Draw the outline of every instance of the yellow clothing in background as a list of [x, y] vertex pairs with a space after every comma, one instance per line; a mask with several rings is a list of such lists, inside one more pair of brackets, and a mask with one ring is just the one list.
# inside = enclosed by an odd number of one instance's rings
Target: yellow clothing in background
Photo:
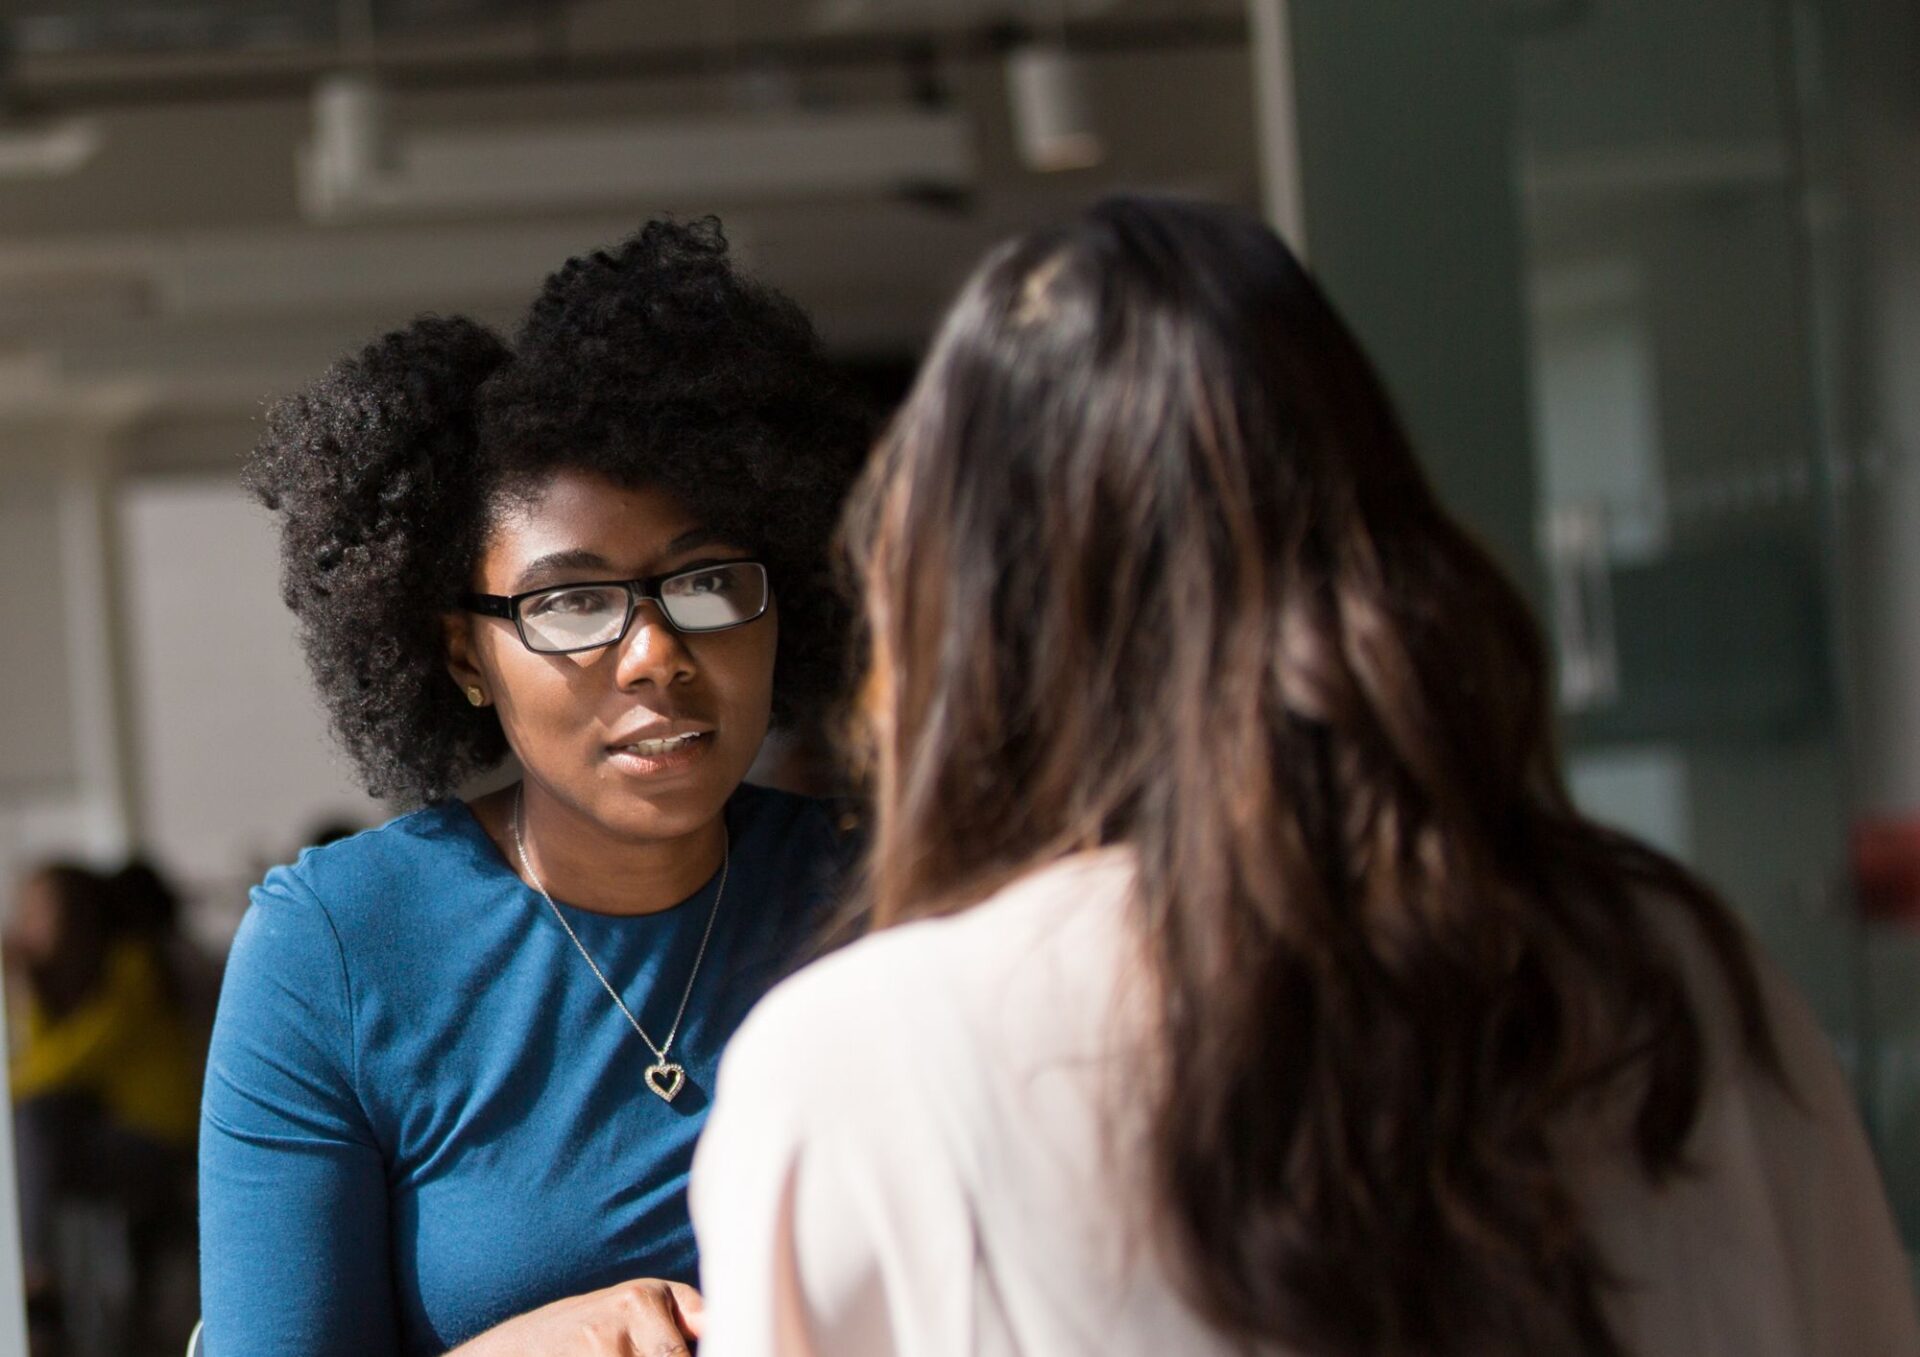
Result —
[[117, 1124], [167, 1144], [185, 1146], [193, 1143], [198, 1117], [197, 1063], [185, 1018], [165, 992], [159, 967], [148, 946], [124, 941], [112, 949], [96, 992], [63, 1018], [51, 1020], [35, 1002], [27, 1005], [24, 1037], [14, 1052], [9, 1073], [13, 1102], [50, 1094], [75, 1093], [90, 1095]]

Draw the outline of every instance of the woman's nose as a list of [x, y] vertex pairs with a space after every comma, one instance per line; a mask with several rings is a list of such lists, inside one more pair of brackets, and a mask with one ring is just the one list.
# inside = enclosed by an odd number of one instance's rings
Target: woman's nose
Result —
[[668, 624], [652, 600], [639, 603], [627, 635], [617, 645], [617, 680], [623, 688], [650, 683], [663, 688], [693, 676], [695, 669], [694, 661], [682, 635]]

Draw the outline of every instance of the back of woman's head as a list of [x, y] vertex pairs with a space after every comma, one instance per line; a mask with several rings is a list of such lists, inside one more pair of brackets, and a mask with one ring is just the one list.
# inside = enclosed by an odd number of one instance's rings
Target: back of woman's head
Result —
[[1582, 821], [1568, 805], [1552, 756], [1547, 673], [1539, 637], [1519, 593], [1435, 501], [1370, 364], [1307, 274], [1263, 226], [1222, 209], [1124, 199], [996, 250], [957, 300], [855, 503], [847, 540], [868, 599], [870, 662], [864, 697], [878, 801], [870, 884], [881, 923], [970, 904], [1010, 877], [1074, 849], [1124, 842], [1139, 858], [1136, 917], [1152, 961], [1161, 1022], [1151, 1130], [1152, 1208], [1164, 1253], [1189, 1299], [1225, 1332], [1318, 1354], [1616, 1352], [1602, 1315], [1605, 1270], [1550, 1149], [1550, 1128], [1587, 1094], [1633, 1089], [1630, 1149], [1655, 1178], [1675, 1169], [1703, 1087], [1702, 1032], [1676, 966], [1647, 925], [1640, 901], [1658, 895], [1695, 919], [1727, 970], [1757, 1052], [1769, 1053], [1751, 971], [1732, 926], [1707, 894], [1671, 863]]

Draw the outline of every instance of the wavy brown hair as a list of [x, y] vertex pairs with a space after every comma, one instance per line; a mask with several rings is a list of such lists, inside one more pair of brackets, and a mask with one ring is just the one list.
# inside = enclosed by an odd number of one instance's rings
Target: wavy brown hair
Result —
[[1723, 970], [1753, 1057], [1778, 1070], [1750, 959], [1730, 915], [1680, 866], [1578, 815], [1557, 771], [1543, 642], [1519, 593], [1435, 500], [1372, 367], [1319, 290], [1276, 237], [1248, 217], [1198, 206], [1120, 199], [991, 253], [955, 303], [851, 510], [845, 541], [867, 604], [869, 659], [862, 702], [877, 805], [868, 881], [879, 926], [962, 908], [1042, 863], [1093, 845], [1128, 844], [1138, 857], [1135, 917], [1153, 967], [1162, 1050], [1150, 1122], [1151, 1211], [1170, 1272], [1197, 1310], [1230, 1338], [1343, 1357], [1621, 1353], [1603, 1312], [1610, 1276], [1554, 1148], [1557, 1127], [1604, 1095], [1627, 1098], [1626, 1149], [1655, 1183], [1680, 1171], [1706, 1078], [1703, 1025], [1652, 911], [1683, 914]]

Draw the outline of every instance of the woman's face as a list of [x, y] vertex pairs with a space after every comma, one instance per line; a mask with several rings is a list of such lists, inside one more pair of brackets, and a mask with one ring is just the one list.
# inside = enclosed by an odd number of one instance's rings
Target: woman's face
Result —
[[[529, 651], [510, 620], [465, 614], [451, 629], [450, 668], [460, 686], [477, 685], [497, 710], [506, 736], [527, 775], [529, 796], [544, 794], [617, 837], [638, 843], [690, 835], [712, 822], [746, 774], [768, 730], [778, 623], [774, 608], [755, 621], [721, 632], [685, 635], [670, 628], [653, 602], [643, 602], [623, 640], [595, 650], [557, 656]], [[586, 472], [557, 473], [537, 495], [505, 512], [490, 530], [471, 585], [478, 592], [508, 596], [561, 584], [649, 577], [750, 554], [716, 536], [662, 489], [628, 489]], [[686, 735], [695, 738], [664, 753], [640, 743]]]
[[8, 939], [9, 944], [23, 960], [32, 963], [44, 962], [52, 956], [59, 943], [60, 919], [60, 901], [57, 887], [45, 873], [34, 873], [20, 883]]

